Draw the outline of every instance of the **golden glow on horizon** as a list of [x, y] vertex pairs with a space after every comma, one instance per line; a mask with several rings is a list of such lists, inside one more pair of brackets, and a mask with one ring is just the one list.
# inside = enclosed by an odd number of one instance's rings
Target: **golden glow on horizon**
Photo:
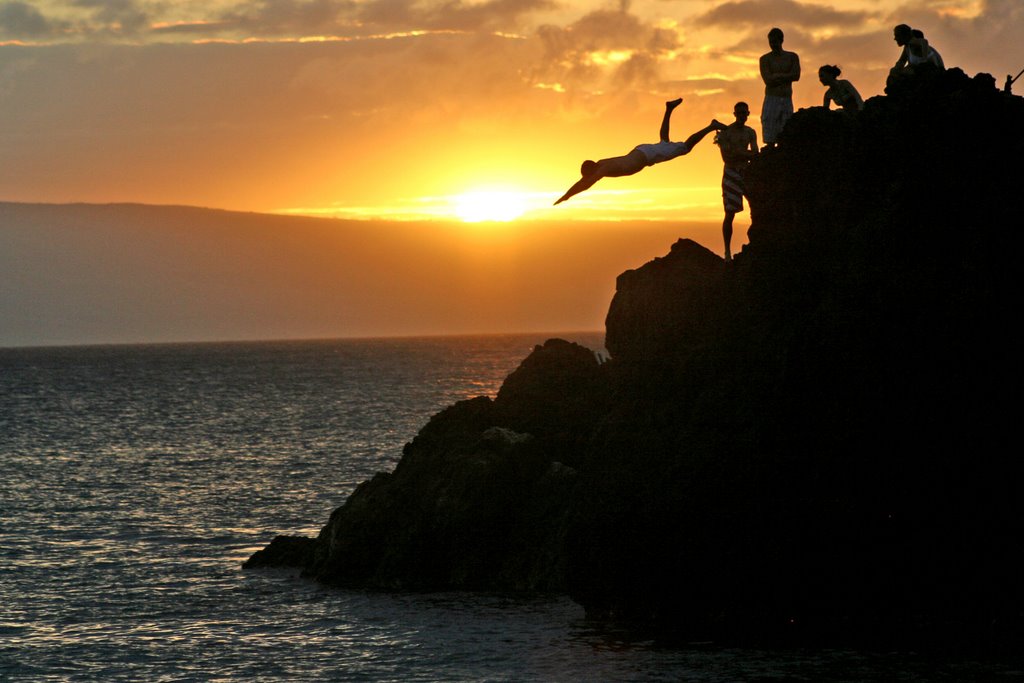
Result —
[[721, 191], [718, 185], [688, 185], [682, 182], [678, 187], [660, 188], [650, 187], [634, 189], [616, 187], [610, 182], [604, 187], [594, 188], [558, 206], [551, 205], [561, 191], [542, 192], [538, 191], [480, 190], [453, 196], [423, 197], [394, 204], [360, 206], [337, 203], [326, 206], [293, 207], [273, 210], [273, 214], [332, 218], [345, 220], [420, 221], [460, 221], [468, 224], [487, 222], [522, 223], [536, 221], [585, 222], [643, 220], [659, 221], [688, 220], [721, 220]]
[[528, 209], [529, 202], [527, 194], [519, 191], [499, 190], [478, 190], [464, 193], [453, 198], [455, 215], [463, 222], [471, 223], [487, 221], [508, 222], [520, 218]]

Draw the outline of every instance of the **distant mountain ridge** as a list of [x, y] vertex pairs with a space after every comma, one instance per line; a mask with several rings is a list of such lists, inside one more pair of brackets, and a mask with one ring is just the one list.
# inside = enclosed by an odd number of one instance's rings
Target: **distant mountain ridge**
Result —
[[[675, 232], [679, 226], [660, 224], [582, 225], [554, 228], [546, 223], [490, 227], [447, 222], [358, 221], [143, 204], [0, 204], [0, 346], [18, 345], [309, 338], [598, 329], [612, 284], [609, 276], [644, 259], [643, 254]], [[578, 263], [563, 263], [570, 245], [586, 254]]]
[[924, 642], [1019, 635], [1024, 624], [1024, 504], [1017, 409], [1020, 380], [1019, 280], [1014, 262], [1021, 238], [1012, 201], [1024, 177], [1015, 161], [1024, 153], [1024, 136], [992, 133], [1016, 130], [1024, 120], [1024, 100], [998, 92], [987, 73], [971, 78], [955, 68], [895, 83], [886, 97], [873, 97], [859, 115], [816, 108], [794, 114], [777, 149], [761, 155], [750, 168], [751, 244], [729, 265], [692, 240], [679, 240], [668, 254], [621, 275], [605, 322], [610, 361], [601, 365], [589, 350], [557, 339], [538, 347], [506, 381], [497, 397], [460, 402], [435, 416], [405, 450], [398, 468], [361, 485], [332, 515], [317, 539], [276, 539], [246, 566], [294, 565], [321, 581], [360, 588], [565, 590], [591, 614], [652, 624], [693, 637], [917, 638]]

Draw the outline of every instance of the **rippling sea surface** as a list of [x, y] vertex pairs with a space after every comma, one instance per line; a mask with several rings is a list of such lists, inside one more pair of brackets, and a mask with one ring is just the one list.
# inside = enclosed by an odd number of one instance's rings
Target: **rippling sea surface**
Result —
[[[496, 393], [501, 382], [545, 335], [499, 336], [271, 343], [0, 349], [0, 681], [242, 681], [265, 680], [463, 681], [1010, 680], [1024, 673], [1002, 664], [895, 653], [735, 649], [706, 644], [666, 647], [587, 621], [578, 605], [562, 597], [514, 597], [485, 594], [394, 594], [325, 588], [285, 571], [241, 571], [240, 562], [279, 533], [314, 535], [358, 483], [395, 466], [405, 444], [432, 414], [460, 399]], [[603, 342], [598, 334], [561, 335], [595, 349]]]

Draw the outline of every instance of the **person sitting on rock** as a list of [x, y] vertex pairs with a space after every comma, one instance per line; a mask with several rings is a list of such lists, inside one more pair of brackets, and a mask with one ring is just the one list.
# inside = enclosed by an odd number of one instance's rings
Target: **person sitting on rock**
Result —
[[908, 60], [911, 65], [930, 63], [942, 70], [945, 70], [944, 62], [940, 54], [929, 43], [921, 30], [917, 29], [912, 30], [913, 39], [909, 45]]
[[901, 48], [901, 52], [897, 61], [890, 71], [890, 75], [905, 68], [909, 65], [909, 44], [914, 39], [913, 34], [913, 30], [908, 24], [899, 24], [893, 28], [893, 36], [897, 46]]
[[858, 111], [864, 108], [864, 101], [855, 87], [847, 80], [839, 80], [838, 77], [841, 73], [840, 67], [832, 65], [822, 65], [818, 71], [820, 83], [828, 88], [824, 96], [823, 106], [828, 110], [833, 102], [844, 110], [853, 111]]
[[669, 137], [670, 119], [675, 108], [681, 104], [683, 99], [679, 98], [665, 103], [665, 111], [660, 130], [660, 142], [639, 145], [626, 155], [593, 161], [588, 159], [582, 163], [580, 171], [582, 178], [554, 203], [556, 205], [589, 188], [602, 178], [628, 176], [639, 172], [648, 166], [667, 161], [689, 153], [696, 144], [713, 130], [722, 130], [726, 126], [713, 119], [708, 126], [692, 134], [684, 142], [672, 142]]
[[894, 40], [902, 49], [901, 54], [895, 65], [890, 71], [891, 76], [908, 70], [912, 71], [914, 67], [924, 64], [931, 64], [941, 69], [945, 68], [941, 57], [937, 51], [929, 45], [922, 31], [913, 29], [904, 23], [894, 27]]

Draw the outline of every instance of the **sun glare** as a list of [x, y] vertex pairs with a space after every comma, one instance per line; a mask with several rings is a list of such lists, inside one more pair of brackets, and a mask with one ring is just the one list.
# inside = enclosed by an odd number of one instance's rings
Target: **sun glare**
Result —
[[473, 222], [494, 221], [505, 222], [514, 220], [520, 217], [528, 209], [526, 197], [523, 193], [511, 191], [474, 191], [461, 194], [454, 198], [454, 212], [459, 219], [465, 222]]

